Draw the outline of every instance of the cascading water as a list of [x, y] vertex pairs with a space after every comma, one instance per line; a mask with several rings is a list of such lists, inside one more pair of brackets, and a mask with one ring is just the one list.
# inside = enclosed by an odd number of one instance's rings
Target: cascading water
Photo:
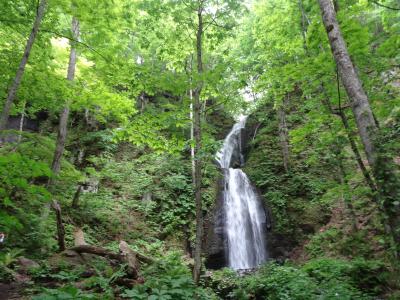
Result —
[[235, 124], [225, 140], [223, 146], [216, 156], [218, 162], [224, 173], [224, 182], [225, 182], [223, 194], [224, 202], [225, 226], [225, 232], [227, 240], [227, 255], [229, 267], [238, 270], [255, 268], [264, 262], [267, 258], [265, 235], [266, 219], [264, 208], [254, 188], [245, 173], [240, 168], [232, 168], [232, 166], [242, 166], [244, 162], [242, 150], [241, 131], [245, 127], [246, 117], [241, 117], [238, 123]]

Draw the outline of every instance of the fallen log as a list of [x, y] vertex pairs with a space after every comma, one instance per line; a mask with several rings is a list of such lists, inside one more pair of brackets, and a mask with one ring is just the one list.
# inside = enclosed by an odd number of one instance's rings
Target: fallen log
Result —
[[68, 250], [71, 250], [81, 254], [82, 253], [87, 253], [96, 255], [119, 261], [123, 262], [123, 260], [120, 254], [113, 253], [113, 252], [107, 249], [95, 246], [89, 245], [79, 245], [71, 248]]
[[135, 252], [138, 259], [140, 261], [147, 264], [152, 264], [156, 262], [156, 260], [150, 257], [144, 255], [138, 252]]
[[[79, 253], [88, 253], [105, 257], [116, 260], [121, 261], [121, 257], [120, 254], [117, 254], [107, 249], [95, 246], [89, 245], [78, 245], [68, 249], [69, 250], [75, 251]], [[136, 256], [138, 260], [144, 263], [151, 264], [156, 262], [156, 260], [137, 252], [135, 252]]]
[[118, 285], [123, 286], [129, 288], [131, 288], [135, 286], [136, 285], [142, 284], [145, 282], [143, 278], [134, 279], [122, 278], [117, 278], [114, 282]]

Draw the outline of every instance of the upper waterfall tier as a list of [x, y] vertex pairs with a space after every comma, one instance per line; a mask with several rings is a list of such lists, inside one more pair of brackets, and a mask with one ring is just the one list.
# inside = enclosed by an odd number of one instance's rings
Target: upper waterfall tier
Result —
[[222, 147], [215, 156], [222, 169], [227, 169], [231, 167], [233, 162], [233, 159], [235, 156], [240, 163], [241, 166], [244, 162], [243, 161], [242, 149], [241, 132], [245, 127], [247, 117], [243, 116], [240, 117], [238, 122], [234, 125], [232, 129], [225, 139]]

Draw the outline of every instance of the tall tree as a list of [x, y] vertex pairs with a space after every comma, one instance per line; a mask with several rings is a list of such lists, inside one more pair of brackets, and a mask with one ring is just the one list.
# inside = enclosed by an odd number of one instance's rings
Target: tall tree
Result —
[[280, 106], [277, 111], [279, 124], [278, 123], [279, 135], [280, 141], [284, 168], [286, 172], [289, 172], [290, 154], [289, 147], [289, 137], [287, 124], [286, 117], [286, 110], [288, 105], [290, 94], [291, 93], [287, 93], [284, 97], [283, 103]]
[[[55, 151], [54, 154], [51, 168], [54, 174], [58, 174], [60, 170], [61, 166], [61, 161], [63, 154], [65, 146], [67, 135], [67, 129], [69, 113], [69, 98], [65, 104], [60, 116], [58, 132]], [[67, 80], [71, 82], [73, 81], [75, 77], [76, 63], [77, 59], [76, 44], [79, 38], [79, 22], [76, 17], [72, 17], [71, 31], [72, 33], [72, 39], [70, 42], [70, 52], [67, 73]], [[59, 250], [61, 251], [65, 250], [65, 239], [64, 241], [65, 231], [64, 226], [62, 220], [61, 207], [57, 201], [53, 200], [52, 206], [56, 213], [57, 225], [57, 230]]]
[[17, 92], [21, 82], [25, 69], [27, 63], [31, 52], [32, 47], [35, 41], [41, 23], [44, 16], [47, 3], [47, 0], [41, 0], [38, 5], [37, 10], [36, 16], [31, 32], [26, 44], [23, 55], [18, 68], [16, 75], [10, 88], [0, 117], [0, 130], [4, 130], [6, 127], [12, 105], [16, 97]]
[[400, 245], [400, 208], [397, 204], [400, 191], [397, 175], [392, 171], [390, 166], [391, 162], [380, 153], [376, 143], [378, 138], [378, 125], [372, 111], [369, 100], [354, 66], [349, 54], [336, 17], [335, 7], [331, 0], [319, 0], [320, 7], [323, 21], [328, 37], [333, 55], [340, 74], [341, 80], [349, 98], [353, 113], [361, 140], [363, 144], [367, 159], [374, 173], [385, 212], [388, 218], [388, 222], [395, 244], [395, 255], [397, 255]]
[[327, 32], [332, 52], [337, 65], [345, 89], [349, 97], [351, 105], [358, 129], [369, 164], [374, 167], [376, 159], [376, 150], [374, 146], [374, 139], [376, 136], [378, 130], [368, 98], [362, 86], [361, 82], [349, 55], [346, 44], [344, 40], [337, 20], [334, 6], [331, 0], [319, 0], [319, 3], [325, 28]]
[[[200, 99], [203, 86], [202, 80], [200, 79], [198, 82], [193, 94], [193, 132], [195, 144], [194, 149], [194, 184], [195, 192], [196, 214], [196, 240], [194, 258], [194, 264], [193, 277], [195, 282], [198, 283], [200, 278], [202, 242], [203, 228], [202, 196], [201, 193], [201, 161], [200, 157], [201, 145], [201, 113], [202, 107]], [[204, 28], [203, 20], [204, 6], [204, 1], [198, 1], [197, 14], [196, 50], [197, 64], [197, 70], [199, 78], [202, 76], [203, 70], [202, 48]]]
[[[52, 163], [52, 171], [56, 174], [60, 172], [61, 159], [64, 151], [65, 143], [67, 136], [67, 128], [69, 113], [69, 101], [68, 99], [60, 115], [59, 125], [56, 146]], [[70, 43], [70, 51], [68, 67], [67, 74], [67, 80], [71, 82], [74, 80], [75, 75], [77, 55], [76, 48], [76, 42], [79, 38], [79, 21], [74, 16], [72, 19], [71, 33], [72, 31], [72, 39]]]

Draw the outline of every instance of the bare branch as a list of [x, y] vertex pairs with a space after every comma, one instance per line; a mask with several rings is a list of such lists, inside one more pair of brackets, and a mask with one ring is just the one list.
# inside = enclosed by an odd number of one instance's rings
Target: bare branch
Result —
[[370, 1], [378, 6], [388, 9], [393, 10], [400, 11], [400, 8], [392, 7], [382, 4], [377, 1], [373, 0]]

